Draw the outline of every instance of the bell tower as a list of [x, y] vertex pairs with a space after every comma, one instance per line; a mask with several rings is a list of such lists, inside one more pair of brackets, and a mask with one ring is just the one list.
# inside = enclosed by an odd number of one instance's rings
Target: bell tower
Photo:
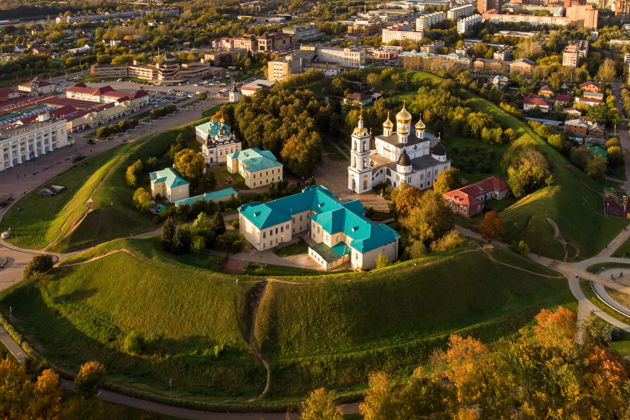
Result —
[[348, 168], [348, 189], [359, 194], [372, 191], [372, 171], [370, 157], [370, 145], [371, 135], [364, 126], [362, 113], [357, 124], [353, 132], [351, 138], [351, 150], [350, 165]]

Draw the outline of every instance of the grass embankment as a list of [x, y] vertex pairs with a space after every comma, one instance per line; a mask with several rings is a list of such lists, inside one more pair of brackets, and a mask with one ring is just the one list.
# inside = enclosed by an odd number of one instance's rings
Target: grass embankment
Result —
[[[9, 210], [0, 224], [0, 229], [11, 227], [14, 234], [10, 240], [15, 245], [27, 248], [41, 248], [48, 245], [52, 251], [64, 252], [85, 247], [126, 235], [148, 231], [156, 227], [151, 217], [136, 210], [132, 201], [132, 190], [126, 185], [125, 174], [126, 167], [138, 159], [144, 160], [153, 156], [160, 157], [164, 155], [184, 126], [182, 126], [120, 146], [105, 153], [83, 161], [73, 168], [55, 177], [44, 185], [59, 184], [66, 186], [67, 190], [55, 196], [49, 197], [39, 196], [35, 191], [26, 195]], [[140, 186], [148, 187], [149, 178], [139, 181]], [[185, 125], [195, 125], [205, 120], [203, 119]]]
[[[246, 341], [251, 320], [248, 310], [255, 278], [240, 274], [238, 284], [234, 277], [201, 269], [206, 264], [166, 255], [156, 247], [156, 239], [118, 239], [67, 260], [67, 264], [83, 261], [125, 247], [136, 256], [119, 252], [80, 265], [57, 268], [35, 281], [23, 283], [2, 293], [0, 309], [5, 316], [12, 305], [15, 327], [47, 361], [67, 372], [74, 372], [87, 360], [100, 360], [107, 366], [109, 383], [168, 397], [168, 380], [173, 377], [173, 393], [177, 399], [193, 399], [220, 407], [242, 405], [263, 389], [265, 374]], [[443, 344], [450, 333], [470, 334], [491, 341], [516, 332], [542, 307], [571, 304], [572, 299], [564, 281], [533, 275], [491, 262], [480, 250], [453, 255], [427, 257], [368, 273], [343, 273], [320, 276], [284, 277], [299, 284], [269, 283], [257, 315], [256, 340], [271, 363], [271, 394], [258, 405], [292, 404], [316, 386], [327, 386], [348, 394], [364, 386], [369, 372], [381, 369], [405, 376], [425, 360], [432, 349]], [[552, 273], [506, 250], [493, 250], [492, 255], [499, 260], [540, 273]], [[139, 355], [128, 353], [122, 343], [132, 330], [146, 338], [146, 349]], [[213, 355], [215, 346], [226, 346], [217, 358]]]
[[598, 308], [607, 314], [616, 319], [626, 324], [630, 324], [630, 318], [620, 313], [613, 309], [605, 303], [596, 295], [588, 281], [580, 281], [580, 287], [586, 298]]
[[623, 219], [606, 216], [602, 210], [602, 186], [569, 163], [566, 158], [552, 148], [524, 122], [507, 113], [494, 104], [469, 93], [467, 102], [473, 107], [491, 114], [505, 126], [514, 129], [518, 136], [517, 142], [532, 142], [540, 146], [550, 162], [555, 182], [552, 186], [544, 188], [523, 198], [501, 213], [508, 227], [507, 242], [516, 241], [523, 239], [528, 243], [532, 252], [561, 260], [564, 255], [563, 247], [554, 237], [554, 230], [546, 219], [550, 218], [556, 222], [562, 235], [567, 242], [569, 259], [579, 260], [593, 256], [606, 246], [628, 222]]
[[630, 257], [630, 239], [627, 239], [612, 255], [613, 257], [626, 258]]
[[[259, 308], [256, 338], [265, 356], [270, 360], [272, 373], [271, 395], [304, 393], [313, 387], [346, 388], [364, 384], [368, 373], [377, 369], [403, 375], [424, 362], [433, 348], [443, 345], [450, 334], [473, 335], [489, 342], [514, 332], [528, 322], [540, 308], [569, 303], [573, 300], [563, 279], [551, 279], [533, 275], [491, 262], [479, 250], [447, 257], [433, 257], [402, 263], [394, 267], [363, 274], [341, 274], [318, 278], [299, 277], [300, 281], [308, 284], [297, 286], [278, 283], [270, 283]], [[499, 260], [537, 272], [549, 274], [548, 270], [505, 250], [496, 249], [491, 252]]]

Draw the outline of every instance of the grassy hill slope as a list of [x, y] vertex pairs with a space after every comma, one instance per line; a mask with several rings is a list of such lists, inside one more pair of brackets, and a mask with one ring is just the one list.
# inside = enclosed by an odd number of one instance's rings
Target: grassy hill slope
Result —
[[508, 226], [507, 242], [523, 239], [529, 244], [532, 252], [562, 260], [564, 252], [560, 243], [554, 239], [554, 230], [546, 219], [553, 219], [557, 224], [561, 234], [569, 245], [568, 253], [569, 259], [583, 259], [595, 255], [609, 243], [628, 222], [623, 219], [606, 216], [602, 209], [602, 186], [569, 163], [567, 159], [551, 147], [524, 122], [505, 112], [495, 105], [481, 98], [468, 94], [468, 103], [475, 108], [491, 114], [506, 126], [514, 129], [519, 137], [516, 142], [533, 142], [543, 149], [552, 166], [555, 184], [521, 199], [501, 214]]
[[[14, 325], [50, 363], [72, 373], [86, 360], [98, 360], [107, 364], [110, 382], [168, 396], [168, 379], [173, 378], [176, 398], [192, 398], [215, 404], [242, 404], [262, 390], [265, 375], [246, 340], [251, 322], [250, 311], [253, 287], [261, 279], [242, 275], [237, 285], [234, 276], [209, 271], [203, 267], [221, 263], [213, 257], [199, 256], [182, 259], [161, 252], [155, 239], [120, 239], [99, 246], [66, 262], [83, 264], [58, 268], [37, 280], [20, 284], [0, 295], [0, 311], [7, 316], [9, 306], [13, 307]], [[470, 334], [491, 341], [512, 333], [527, 323], [538, 309], [572, 302], [565, 280], [547, 278], [492, 262], [479, 250], [429, 257], [366, 273], [343, 273], [320, 276], [286, 277], [295, 285], [270, 281], [259, 307], [255, 332], [256, 341], [271, 364], [272, 377], [270, 399], [259, 404], [292, 402], [315, 387], [325, 385], [348, 393], [364, 385], [368, 373], [381, 368], [404, 376], [424, 361], [434, 348], [442, 345], [450, 333]], [[493, 258], [538, 273], [549, 275], [549, 271], [505, 250], [492, 250]], [[138, 355], [125, 350], [124, 341], [132, 331], [146, 338], [146, 348]], [[124, 247], [134, 255], [121, 252], [113, 253], [95, 260], [89, 260]], [[213, 352], [224, 345], [217, 358]]]
[[[410, 367], [423, 363], [433, 348], [443, 344], [449, 334], [456, 333], [475, 336], [491, 341], [512, 333], [529, 321], [540, 308], [561, 304], [569, 304], [572, 300], [564, 279], [541, 277], [492, 262], [480, 250], [444, 257], [433, 257], [400, 264], [394, 269], [377, 270], [366, 274], [339, 276], [334, 279], [299, 286], [271, 283], [259, 309], [256, 337], [264, 353], [272, 362], [272, 392], [303, 392], [314, 386], [342, 387], [366, 382], [368, 371], [383, 369], [400, 374], [410, 374]], [[490, 252], [497, 260], [543, 274], [554, 273], [506, 250], [496, 249]]]
[[[15, 235], [9, 241], [18, 246], [28, 248], [42, 248], [49, 245], [51, 250], [61, 252], [78, 249], [118, 237], [151, 230], [156, 227], [149, 216], [140, 213], [133, 207], [132, 192], [126, 184], [125, 173], [127, 166], [139, 159], [145, 160], [152, 156], [163, 156], [184, 126], [182, 126], [120, 146], [105, 153], [86, 160], [52, 179], [44, 185], [59, 184], [66, 186], [67, 190], [53, 197], [42, 197], [34, 191], [24, 197], [10, 209], [0, 223], [0, 230], [11, 227]], [[148, 187], [148, 178], [139, 182], [140, 186]], [[194, 125], [206, 120], [202, 119], [186, 125]]]

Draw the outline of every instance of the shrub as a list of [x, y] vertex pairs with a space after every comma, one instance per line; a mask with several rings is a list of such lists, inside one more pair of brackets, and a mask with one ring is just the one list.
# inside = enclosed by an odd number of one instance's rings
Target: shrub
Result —
[[387, 256], [381, 253], [379, 253], [376, 259], [375, 266], [376, 269], [384, 268], [390, 265], [392, 263], [391, 262]]
[[446, 251], [457, 248], [462, 245], [466, 242], [466, 238], [457, 233], [455, 230], [452, 230], [436, 241], [431, 244], [431, 251]]
[[104, 365], [96, 361], [91, 361], [82, 365], [74, 381], [76, 393], [86, 398], [90, 398], [94, 396], [98, 390], [99, 386], [103, 383], [106, 370]]
[[152, 203], [152, 198], [150, 193], [144, 188], [140, 187], [134, 191], [133, 198], [133, 203], [140, 211], [147, 212], [150, 210]]
[[518, 244], [518, 251], [521, 255], [526, 256], [530, 253], [530, 249], [527, 243], [523, 240], [521, 240]]
[[143, 352], [145, 347], [145, 342], [143, 337], [140, 333], [133, 331], [129, 332], [124, 339], [123, 346], [123, 350], [130, 354], [139, 354]]
[[241, 251], [244, 245], [244, 240], [240, 233], [232, 232], [226, 232], [217, 236], [216, 241], [216, 248], [223, 250], [227, 252], [234, 253]]
[[44, 273], [50, 270], [54, 265], [52, 255], [35, 255], [32, 259], [30, 263], [25, 266], [24, 271], [24, 277], [27, 279], [31, 277], [40, 273]]

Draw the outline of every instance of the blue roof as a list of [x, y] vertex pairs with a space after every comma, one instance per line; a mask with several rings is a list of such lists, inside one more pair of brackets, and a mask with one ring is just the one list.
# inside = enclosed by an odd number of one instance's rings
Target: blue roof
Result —
[[265, 203], [254, 202], [242, 205], [238, 210], [259, 229], [264, 229], [292, 220], [292, 215], [308, 211], [316, 213], [311, 216], [329, 234], [343, 232], [350, 240], [350, 246], [360, 252], [366, 252], [389, 243], [399, 238], [398, 233], [386, 225], [376, 224], [363, 216], [365, 209], [361, 203], [356, 200], [341, 202], [326, 187], [315, 185], [306, 188], [300, 193], [285, 197]]
[[151, 172], [150, 175], [150, 180], [152, 184], [156, 184], [164, 182], [171, 188], [175, 187], [189, 184], [190, 183], [180, 176], [175, 169], [169, 167], [159, 171]]
[[204, 200], [206, 202], [219, 200], [227, 198], [231, 196], [238, 196], [238, 192], [232, 188], [227, 188], [225, 189], [219, 190], [212, 192], [183, 199], [175, 201], [174, 204], [177, 205], [182, 205], [184, 204], [191, 205], [198, 201]]
[[233, 153], [227, 156], [228, 159], [233, 159], [235, 158], [242, 162], [246, 169], [250, 172], [256, 172], [282, 166], [284, 165], [278, 161], [272, 152], [268, 151], [264, 151], [257, 148], [250, 148], [245, 150]]
[[219, 133], [222, 128], [226, 130], [227, 134], [230, 134], [232, 129], [230, 125], [221, 122], [211, 121], [206, 122], [195, 127], [197, 132], [198, 131], [202, 133], [207, 137], [214, 137]]

